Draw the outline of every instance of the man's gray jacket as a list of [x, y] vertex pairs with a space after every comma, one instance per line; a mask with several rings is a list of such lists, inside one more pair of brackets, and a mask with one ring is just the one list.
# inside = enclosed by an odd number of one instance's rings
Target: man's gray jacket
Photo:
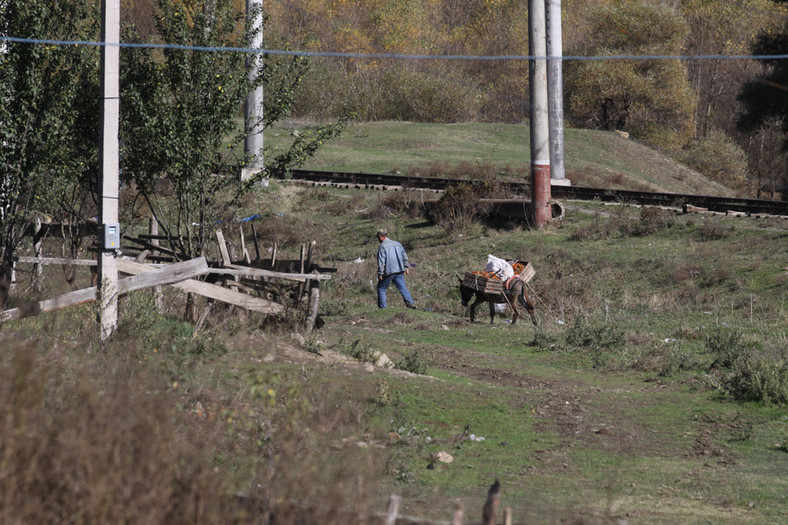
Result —
[[398, 242], [387, 238], [381, 242], [377, 253], [378, 271], [378, 275], [385, 276], [398, 273], [402, 273], [409, 268], [408, 258], [403, 246]]

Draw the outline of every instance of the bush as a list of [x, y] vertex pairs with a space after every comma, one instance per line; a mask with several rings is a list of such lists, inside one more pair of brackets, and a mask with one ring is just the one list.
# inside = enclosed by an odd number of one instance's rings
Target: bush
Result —
[[[36, 343], [10, 344], [0, 359], [0, 454], [3, 459], [3, 474], [0, 478], [0, 523], [215, 523], [232, 520], [227, 498], [216, 497], [231, 491], [222, 477], [213, 474], [213, 451], [203, 447], [204, 441], [198, 434], [210, 434], [212, 424], [206, 421], [198, 428], [176, 409], [176, 403], [165, 383], [141, 377], [119, 360], [103, 364], [113, 368], [99, 375], [88, 365], [67, 363], [61, 351], [38, 355]], [[99, 356], [91, 355], [93, 362], [103, 361]]]
[[711, 179], [733, 189], [742, 194], [750, 193], [748, 178], [748, 163], [746, 153], [734, 140], [721, 131], [714, 130], [705, 137], [694, 141], [685, 147], [680, 159], [686, 164]]
[[412, 349], [404, 355], [403, 359], [395, 362], [395, 368], [413, 373], [422, 375], [426, 373], [428, 365], [421, 351], [417, 349]]
[[434, 64], [427, 70], [420, 70], [413, 67], [398, 65], [375, 68], [361, 68], [352, 72], [345, 71], [341, 64], [319, 60], [311, 69], [300, 88], [295, 113], [327, 118], [350, 113], [365, 121], [392, 120], [445, 123], [476, 120], [487, 96], [474, 83], [470, 83]]
[[438, 225], [448, 231], [463, 230], [490, 212], [491, 205], [482, 201], [479, 188], [467, 183], [463, 183], [449, 187], [431, 211], [432, 220]]
[[581, 347], [593, 350], [607, 350], [623, 346], [625, 342], [625, 335], [623, 330], [618, 327], [615, 323], [601, 322], [593, 322], [583, 317], [577, 317], [569, 330], [566, 337], [567, 343], [572, 346]]
[[733, 226], [725, 226], [721, 223], [712, 219], [706, 219], [696, 232], [697, 237], [702, 241], [714, 241], [723, 239], [735, 231]]
[[744, 342], [739, 331], [719, 331], [706, 337], [704, 343], [714, 359], [709, 367], [710, 371], [720, 376], [719, 386], [725, 393], [736, 400], [780, 404], [788, 404], [788, 352], [783, 349], [763, 350]]
[[723, 385], [727, 393], [736, 400], [754, 401], [777, 404], [788, 404], [788, 357], [784, 351], [773, 351], [771, 352], [756, 352], [744, 355], [733, 364], [732, 372]]

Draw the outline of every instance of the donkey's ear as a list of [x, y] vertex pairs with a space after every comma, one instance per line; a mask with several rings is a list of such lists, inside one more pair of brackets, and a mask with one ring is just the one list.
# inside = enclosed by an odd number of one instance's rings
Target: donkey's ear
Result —
[[463, 281], [462, 276], [461, 278], [459, 274], [456, 274], [456, 276], [459, 282], [462, 283]]

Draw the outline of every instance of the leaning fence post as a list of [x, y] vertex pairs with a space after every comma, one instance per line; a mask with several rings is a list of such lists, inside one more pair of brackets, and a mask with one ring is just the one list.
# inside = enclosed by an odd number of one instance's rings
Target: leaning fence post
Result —
[[456, 503], [452, 521], [452, 525], [463, 525], [463, 520], [464, 516], [463, 507], [461, 503]]
[[40, 261], [42, 254], [42, 243], [43, 235], [41, 234], [42, 226], [41, 218], [38, 215], [35, 220], [34, 243], [34, 255], [37, 261], [34, 265], [33, 272], [33, 288], [36, 293], [40, 293], [42, 288], [43, 270], [43, 266]]
[[[309, 294], [307, 319], [305, 326], [305, 331], [308, 335], [313, 330], [318, 316], [320, 291], [320, 280], [316, 278], [309, 281], [309, 286], [310, 292]], [[316, 269], [313, 273], [317, 277], [317, 273]]]
[[399, 506], [401, 502], [401, 496], [395, 494], [391, 494], [388, 501], [386, 513], [385, 525], [393, 525], [395, 524], [398, 513]]
[[512, 511], [510, 507], [506, 507], [504, 510], [504, 525], [512, 525]]
[[[149, 218], [149, 233], [151, 237], [151, 243], [156, 246], [159, 246], [158, 232], [158, 220], [154, 217]], [[153, 288], [154, 302], [154, 307], [158, 313], [163, 313], [163, 294], [161, 286], [156, 286]]]

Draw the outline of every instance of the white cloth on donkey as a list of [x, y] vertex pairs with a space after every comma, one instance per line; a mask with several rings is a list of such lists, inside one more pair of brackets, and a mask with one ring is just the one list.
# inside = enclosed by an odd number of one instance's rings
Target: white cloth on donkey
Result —
[[514, 275], [514, 270], [511, 264], [504, 260], [489, 254], [485, 270], [495, 273], [504, 283]]

